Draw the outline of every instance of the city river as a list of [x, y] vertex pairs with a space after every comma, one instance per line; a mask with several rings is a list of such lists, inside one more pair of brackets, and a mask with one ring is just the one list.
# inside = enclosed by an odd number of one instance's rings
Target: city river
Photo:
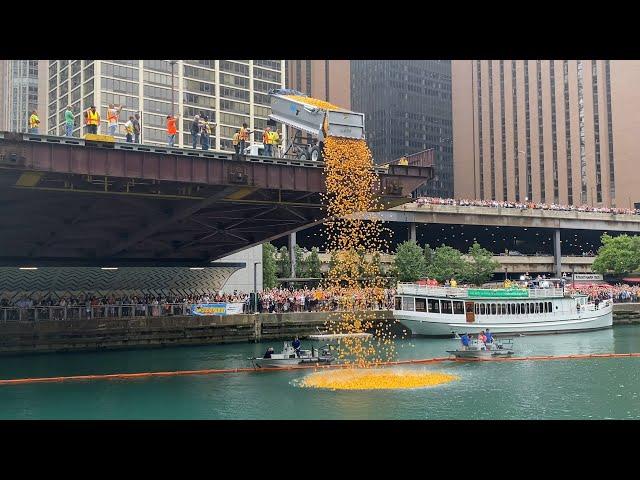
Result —
[[[640, 419], [640, 358], [596, 358], [576, 360], [456, 363], [452, 362], [404, 367], [456, 374], [460, 380], [434, 387], [409, 390], [363, 391], [335, 391], [300, 388], [295, 383], [311, 371], [294, 371], [205, 375], [127, 380], [106, 380], [0, 386], [0, 419]], [[0, 358], [0, 379], [95, 374], [248, 367], [247, 357], [262, 355], [269, 345], [280, 351], [282, 341], [258, 344], [241, 344], [85, 353], [72, 353], [6, 357]], [[587, 333], [516, 337], [513, 343], [518, 355], [553, 355], [587, 353], [640, 352], [640, 326], [618, 326], [611, 329]], [[414, 338], [396, 341], [399, 359], [438, 357], [457, 345], [456, 340]], [[311, 346], [305, 340], [302, 347]]]

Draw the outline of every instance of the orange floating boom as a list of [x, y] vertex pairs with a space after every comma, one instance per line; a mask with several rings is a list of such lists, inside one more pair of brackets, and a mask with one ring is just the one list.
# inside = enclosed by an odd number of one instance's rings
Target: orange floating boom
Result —
[[[204, 375], [274, 371], [343, 368], [350, 368], [351, 365], [314, 365], [293, 366], [280, 368], [265, 368], [259, 369], [251, 368], [217, 369], [188, 370], [182, 371], [126, 373], [66, 376], [16, 379], [8, 379], [0, 380], [0, 385], [19, 385], [37, 383], [49, 383], [71, 381], [78, 381], [120, 379], [126, 380], [140, 378], [163, 377], [193, 375]], [[487, 362], [530, 361], [599, 358], [615, 358], [640, 357], [640, 353], [594, 353], [590, 354], [573, 354], [549, 356], [535, 356], [500, 358], [474, 359], [456, 359], [449, 357], [438, 357], [422, 359], [381, 362], [376, 366], [388, 366], [418, 364], [439, 363], [447, 361], [464, 362], [472, 361]]]

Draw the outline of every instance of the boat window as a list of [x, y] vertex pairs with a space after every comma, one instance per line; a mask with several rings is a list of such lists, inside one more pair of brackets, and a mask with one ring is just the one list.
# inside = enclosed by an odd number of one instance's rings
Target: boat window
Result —
[[553, 312], [552, 303], [553, 302], [547, 302], [548, 309], [547, 310], [547, 311], [552, 313]]
[[544, 308], [544, 302], [539, 302], [539, 311], [540, 313], [544, 313], [545, 309]]
[[439, 302], [437, 299], [429, 299], [427, 300], [428, 304], [428, 309], [429, 313], [440, 313]]
[[447, 301], [442, 300], [441, 303], [441, 313], [446, 314], [451, 314], [453, 313], [452, 306], [452, 302], [447, 300]]
[[520, 306], [520, 313], [523, 314], [527, 314], [528, 312], [527, 304], [525, 303], [521, 303]]
[[535, 309], [534, 305], [536, 304], [532, 303], [529, 303], [529, 313], [532, 314], [535, 312]]
[[414, 311], [414, 297], [402, 297], [402, 310], [409, 311]]
[[396, 298], [395, 296], [395, 308], [396, 310], [400, 310], [403, 308], [401, 308], [402, 306], [401, 297], [397, 296]]
[[460, 301], [453, 301], [453, 313], [456, 314], [464, 314], [464, 302]]
[[426, 311], [426, 299], [424, 298], [420, 298], [416, 297], [415, 300], [415, 311], [424, 312]]
[[480, 314], [483, 315], [485, 314], [485, 304], [480, 304]]
[[491, 304], [491, 313], [492, 315], [496, 315], [497, 313], [497, 309], [496, 304]]
[[514, 304], [512, 305], [513, 311], [513, 313], [517, 315], [520, 314], [520, 305], [518, 304]]
[[477, 302], [474, 306], [474, 312], [477, 316], [479, 313], [479, 305]]
[[506, 314], [511, 314], [512, 312], [512, 304], [506, 304]]

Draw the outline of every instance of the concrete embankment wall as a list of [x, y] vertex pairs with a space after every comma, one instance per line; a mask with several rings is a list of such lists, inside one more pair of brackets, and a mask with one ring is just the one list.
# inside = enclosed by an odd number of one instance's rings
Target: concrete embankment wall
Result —
[[[302, 338], [317, 331], [324, 326], [329, 314], [322, 312], [305, 312], [301, 313], [219, 316], [180, 316], [125, 319], [113, 319], [109, 318], [85, 320], [24, 322], [8, 322], [0, 325], [0, 354], [14, 354], [151, 347], [161, 347], [177, 345], [198, 345], [294, 338], [295, 334]], [[390, 311], [374, 312], [376, 321], [387, 321], [393, 319]]]
[[619, 324], [629, 324], [640, 323], [640, 303], [622, 303], [618, 304], [614, 304], [613, 321], [614, 325]]
[[[325, 325], [328, 314], [323, 312], [306, 312], [301, 313], [218, 316], [186, 316], [152, 317], [128, 319], [100, 319], [63, 321], [9, 322], [0, 324], [0, 354], [13, 354], [111, 349], [213, 344], [283, 339], [289, 339], [296, 335], [302, 338], [316, 332]], [[640, 323], [640, 304], [615, 304], [614, 309], [614, 324]], [[388, 311], [373, 312], [376, 321], [392, 321], [392, 314]], [[402, 326], [395, 324], [393, 328], [396, 334], [401, 334]]]

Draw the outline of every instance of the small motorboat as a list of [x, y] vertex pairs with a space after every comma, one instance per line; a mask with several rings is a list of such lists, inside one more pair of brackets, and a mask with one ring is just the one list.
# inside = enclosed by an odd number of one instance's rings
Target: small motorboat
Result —
[[462, 346], [456, 350], [447, 350], [447, 353], [451, 354], [460, 359], [482, 359], [502, 357], [511, 357], [514, 353], [512, 339], [495, 340], [491, 343], [485, 343], [476, 339], [472, 339], [467, 347]]
[[279, 368], [295, 366], [303, 364], [328, 364], [334, 361], [333, 357], [328, 346], [316, 349], [312, 346], [310, 350], [300, 349], [298, 355], [290, 342], [284, 342], [282, 353], [272, 353], [268, 351], [264, 357], [253, 357], [249, 358], [253, 363], [256, 368]]

